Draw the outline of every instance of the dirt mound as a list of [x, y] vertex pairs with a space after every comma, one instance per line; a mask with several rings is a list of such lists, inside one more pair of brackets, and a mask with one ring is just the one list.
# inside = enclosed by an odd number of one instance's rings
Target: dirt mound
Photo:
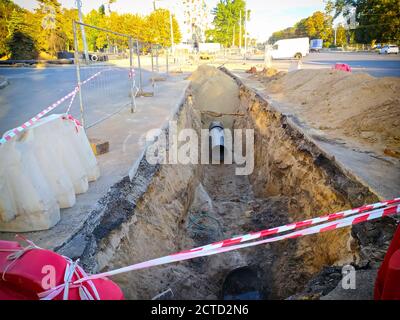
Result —
[[293, 111], [302, 119], [317, 129], [328, 131], [333, 137], [349, 139], [361, 147], [381, 154], [396, 155], [400, 152], [400, 80], [396, 78], [375, 78], [367, 74], [362, 73], [356, 74], [335, 70], [300, 70], [291, 72], [280, 78], [266, 83], [267, 90], [275, 99], [293, 104]]
[[255, 68], [254, 66], [250, 68], [250, 69], [245, 72], [247, 73], [256, 74], [257, 72], [256, 66]]
[[281, 78], [286, 75], [286, 72], [278, 71], [277, 69], [273, 68], [264, 68], [264, 69], [260, 71], [253, 74], [250, 78], [257, 79], [263, 83], [268, 83], [274, 80], [277, 80]]
[[[191, 86], [195, 100], [196, 108], [202, 111], [208, 111], [228, 114], [237, 112], [239, 105], [238, 87], [235, 81], [227, 75], [214, 67], [206, 65], [201, 65], [188, 79], [192, 81]], [[232, 117], [226, 116], [220, 119], [226, 127], [231, 127], [233, 121]]]

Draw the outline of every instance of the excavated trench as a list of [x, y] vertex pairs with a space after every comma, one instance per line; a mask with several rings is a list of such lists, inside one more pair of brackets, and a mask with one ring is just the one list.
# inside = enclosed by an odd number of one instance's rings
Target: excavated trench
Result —
[[[347, 175], [300, 132], [291, 125], [289, 121], [258, 95], [219, 70], [204, 66], [192, 76], [192, 84], [185, 100], [176, 115], [179, 129], [192, 128], [199, 132], [201, 128], [208, 128], [212, 120], [221, 121], [226, 128], [243, 129], [254, 128], [254, 171], [249, 175], [235, 175], [235, 164], [172, 164], [150, 165], [144, 158], [139, 162], [131, 183], [127, 177], [116, 187], [103, 215], [89, 235], [95, 239], [94, 243], [86, 248], [83, 261], [93, 271], [108, 270], [206, 244], [237, 235], [272, 227], [376, 201], [377, 197], [365, 187]], [[349, 263], [366, 268], [377, 268], [394, 228], [388, 217], [381, 221], [368, 223], [354, 227], [240, 250], [122, 274], [113, 278], [122, 287], [128, 299], [150, 299], [158, 295], [158, 299], [203, 299], [232, 298], [281, 299], [306, 293], [327, 294], [340, 280], [340, 266]], [[309, 284], [317, 277], [318, 290]], [[221, 116], [220, 112], [234, 114]]]

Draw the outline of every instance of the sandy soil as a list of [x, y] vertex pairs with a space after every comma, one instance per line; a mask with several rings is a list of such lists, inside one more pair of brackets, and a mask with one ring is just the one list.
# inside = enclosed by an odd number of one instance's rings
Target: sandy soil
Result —
[[298, 70], [287, 74], [274, 72], [260, 72], [252, 76], [264, 83], [267, 91], [274, 99], [290, 104], [297, 116], [313, 127], [322, 131], [331, 137], [349, 142], [363, 150], [373, 152], [377, 154], [400, 158], [400, 80], [396, 78], [376, 78], [364, 73], [353, 74], [341, 71], [326, 69], [318, 70]]
[[[196, 108], [202, 112], [210, 111], [212, 113], [209, 115], [203, 113], [203, 121], [207, 126], [213, 120], [215, 120], [215, 112], [222, 114], [227, 114], [236, 112], [240, 105], [237, 85], [233, 79], [224, 73], [213, 67], [206, 65], [202, 65], [188, 79], [192, 81], [191, 86], [193, 93], [194, 101]], [[225, 127], [228, 128], [232, 127], [233, 117], [224, 115], [219, 118], [218, 120], [222, 121]]]

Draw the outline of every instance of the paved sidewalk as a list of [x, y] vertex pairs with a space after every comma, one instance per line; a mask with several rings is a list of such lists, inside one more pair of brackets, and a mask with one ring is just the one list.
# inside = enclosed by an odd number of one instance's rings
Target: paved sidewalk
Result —
[[[143, 97], [137, 98], [137, 113], [130, 113], [130, 105], [120, 112], [87, 130], [87, 135], [91, 138], [95, 138], [109, 141], [110, 147], [110, 152], [97, 157], [100, 166], [101, 176], [97, 181], [90, 183], [89, 189], [86, 193], [77, 196], [77, 203], [71, 208], [61, 210], [61, 221], [53, 228], [45, 231], [25, 233], [24, 236], [43, 248], [55, 250], [67, 242], [81, 229], [93, 210], [97, 207], [100, 199], [106, 194], [110, 187], [128, 175], [130, 169], [144, 150], [146, 132], [151, 129], [160, 128], [174, 115], [185, 96], [185, 93], [190, 81], [185, 79], [189, 74], [181, 74], [168, 77], [167, 81], [157, 82], [154, 97]], [[15, 233], [0, 233], [0, 239], [7, 240], [14, 239]]]

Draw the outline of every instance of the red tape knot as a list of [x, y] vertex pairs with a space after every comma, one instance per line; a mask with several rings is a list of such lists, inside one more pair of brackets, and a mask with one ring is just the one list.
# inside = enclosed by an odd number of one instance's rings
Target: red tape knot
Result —
[[63, 115], [62, 118], [64, 120], [69, 120], [74, 122], [76, 131], [79, 132], [79, 127], [82, 127], [82, 125], [79, 120], [78, 120], [71, 115], [69, 114], [67, 115]]

